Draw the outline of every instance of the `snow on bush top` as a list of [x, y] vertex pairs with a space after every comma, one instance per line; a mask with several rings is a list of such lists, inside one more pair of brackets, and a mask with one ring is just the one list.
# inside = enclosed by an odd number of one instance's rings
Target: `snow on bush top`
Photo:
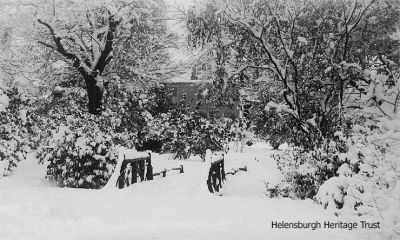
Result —
[[3, 112], [7, 110], [5, 109], [9, 104], [10, 99], [8, 97], [0, 88], [0, 112]]
[[27, 121], [27, 110], [25, 109], [23, 109], [19, 111], [19, 119], [20, 119], [22, 124], [25, 125]]

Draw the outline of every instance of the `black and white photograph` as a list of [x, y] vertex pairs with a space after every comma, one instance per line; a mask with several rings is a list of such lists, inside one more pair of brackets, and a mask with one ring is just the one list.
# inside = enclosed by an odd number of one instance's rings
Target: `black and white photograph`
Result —
[[0, 0], [0, 240], [318, 240], [400, 240], [400, 0]]

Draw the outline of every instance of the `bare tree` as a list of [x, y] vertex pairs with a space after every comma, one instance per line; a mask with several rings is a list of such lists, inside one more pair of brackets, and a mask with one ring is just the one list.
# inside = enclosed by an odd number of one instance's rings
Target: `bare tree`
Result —
[[104, 21], [96, 21], [95, 17], [90, 11], [86, 12], [87, 28], [82, 28], [83, 24], [79, 25], [74, 25], [66, 31], [57, 31], [56, 27], [45, 21], [38, 19], [40, 24], [47, 28], [52, 42], [39, 41], [39, 43], [54, 50], [68, 60], [72, 65], [82, 76], [86, 84], [86, 88], [88, 96], [88, 111], [93, 114], [98, 114], [101, 108], [102, 96], [104, 89], [102, 75], [106, 67], [113, 57], [113, 45], [117, 28], [120, 22], [113, 13], [104, 9], [100, 12], [104, 14]]

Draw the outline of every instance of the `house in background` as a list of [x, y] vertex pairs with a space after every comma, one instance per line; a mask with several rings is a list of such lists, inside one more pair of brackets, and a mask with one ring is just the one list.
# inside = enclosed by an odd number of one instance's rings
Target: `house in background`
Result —
[[[212, 80], [204, 79], [199, 79], [199, 72], [206, 69], [203, 64], [201, 67], [194, 67], [191, 73], [183, 74], [170, 80], [166, 82], [167, 86], [171, 87], [173, 90], [172, 102], [177, 105], [183, 98], [186, 93], [186, 102], [193, 108], [191, 109], [197, 109], [201, 113], [208, 117], [211, 106], [206, 102], [206, 98], [205, 93], [207, 88], [213, 88]], [[218, 110], [217, 117], [224, 117], [234, 119], [238, 119], [242, 117], [243, 113], [241, 104], [239, 102], [235, 102], [229, 106], [222, 107]]]

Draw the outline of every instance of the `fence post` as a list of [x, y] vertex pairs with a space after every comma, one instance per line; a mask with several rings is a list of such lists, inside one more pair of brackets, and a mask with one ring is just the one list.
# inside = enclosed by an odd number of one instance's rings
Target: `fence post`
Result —
[[226, 173], [225, 175], [224, 164], [224, 154], [223, 154], [213, 161], [212, 156], [211, 150], [207, 149], [206, 154], [205, 161], [209, 164], [207, 164], [209, 167], [208, 171], [207, 184], [208, 189], [210, 193], [219, 192], [219, 189], [222, 188], [222, 182], [225, 181]]
[[[120, 175], [118, 179], [118, 186], [120, 189], [124, 188], [125, 184], [125, 169], [127, 165], [128, 164], [124, 161], [123, 161], [120, 171]], [[124, 155], [124, 159], [125, 161], [125, 157]]]
[[146, 162], [147, 162], [146, 171], [146, 180], [153, 180], [153, 168], [151, 164], [151, 153], [148, 153], [150, 157]]
[[225, 181], [226, 181], [226, 176], [224, 168], [225, 155], [223, 153], [223, 158], [221, 162], [221, 170], [222, 180]]
[[138, 162], [133, 162], [131, 163], [132, 171], [132, 180], [131, 182], [132, 184], [137, 183], [137, 174], [138, 166]]

